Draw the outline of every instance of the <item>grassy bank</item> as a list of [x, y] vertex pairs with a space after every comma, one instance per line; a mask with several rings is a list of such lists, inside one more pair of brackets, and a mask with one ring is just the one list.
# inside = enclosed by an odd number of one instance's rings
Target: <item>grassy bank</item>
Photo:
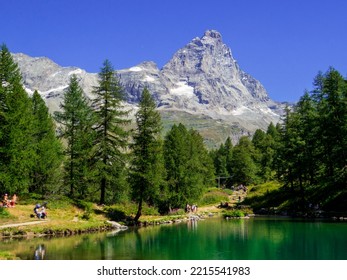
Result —
[[[12, 208], [0, 208], [0, 236], [5, 237], [24, 236], [59, 235], [70, 235], [88, 232], [111, 230], [111, 226], [107, 221], [109, 220], [116, 221], [122, 224], [130, 224], [136, 213], [137, 209], [137, 204], [129, 202], [110, 206], [102, 207], [92, 203], [79, 200], [72, 200], [64, 196], [54, 197], [44, 200], [34, 195], [22, 197], [16, 207]], [[198, 216], [213, 213], [213, 215], [222, 211], [217, 207], [222, 201], [228, 201], [232, 192], [228, 190], [209, 189], [198, 203]], [[180, 221], [184, 219], [188, 216], [183, 209], [179, 209], [173, 213], [166, 215], [160, 215], [156, 209], [145, 205], [143, 209], [143, 214], [140, 219], [140, 223], [144, 225]], [[47, 209], [48, 215], [47, 219], [41, 220], [34, 216], [33, 207], [38, 203], [42, 204], [47, 201]], [[43, 221], [42, 223], [33, 225], [25, 225], [26, 222]]]

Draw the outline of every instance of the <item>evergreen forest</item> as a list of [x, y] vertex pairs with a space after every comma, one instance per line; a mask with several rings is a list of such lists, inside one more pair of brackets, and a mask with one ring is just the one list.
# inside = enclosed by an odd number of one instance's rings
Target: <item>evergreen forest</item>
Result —
[[[98, 85], [94, 87], [94, 100], [88, 100], [79, 84], [78, 76], [73, 75], [63, 97], [60, 111], [51, 115], [39, 93], [29, 96], [24, 89], [20, 71], [6, 45], [1, 45], [0, 55], [0, 193], [19, 194], [36, 194], [46, 197], [63, 195], [75, 199], [107, 205], [132, 201], [138, 206], [135, 221], [141, 216], [144, 205], [155, 207], [162, 214], [174, 209], [184, 208], [187, 203], [197, 203], [210, 188], [233, 188], [242, 185], [250, 189], [266, 182], [279, 182], [279, 188], [264, 195], [272, 207], [281, 205], [291, 213], [303, 212], [314, 204], [327, 211], [346, 211], [347, 189], [347, 80], [336, 70], [331, 68], [325, 73], [318, 73], [313, 82], [313, 90], [305, 92], [295, 106], [287, 107], [280, 123], [269, 125], [266, 131], [258, 129], [251, 137], [243, 135], [235, 146], [229, 137], [216, 149], [207, 149], [201, 136], [196, 130], [188, 128], [181, 123], [173, 125], [167, 133], [163, 133], [161, 118], [151, 94], [147, 89], [143, 90], [138, 110], [133, 121], [123, 104], [125, 98], [123, 89], [110, 61], [105, 60], [99, 72]], [[256, 205], [256, 201], [248, 200], [248, 203]], [[266, 204], [259, 204], [259, 209]]]

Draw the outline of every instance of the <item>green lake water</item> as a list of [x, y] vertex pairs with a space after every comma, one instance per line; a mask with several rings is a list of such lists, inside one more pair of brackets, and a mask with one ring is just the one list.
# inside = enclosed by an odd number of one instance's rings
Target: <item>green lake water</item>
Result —
[[347, 260], [347, 222], [309, 221], [286, 218], [258, 218], [225, 220], [221, 218], [211, 218], [195, 222], [185, 222], [178, 224], [154, 226], [111, 233], [104, 233], [46, 239], [48, 238], [38, 238], [23, 240], [0, 240], [0, 251], [9, 251], [15, 253], [20, 259], [82, 260], [88, 259], [95, 260], [111, 259], [140, 260], [144, 259], [149, 260], [258, 260]]

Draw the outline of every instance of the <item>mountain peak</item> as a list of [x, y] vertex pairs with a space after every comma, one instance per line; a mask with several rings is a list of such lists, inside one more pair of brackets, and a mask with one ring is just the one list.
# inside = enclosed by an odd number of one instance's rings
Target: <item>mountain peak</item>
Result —
[[221, 40], [222, 38], [221, 34], [216, 30], [208, 30], [206, 31], [205, 32], [203, 38], [205, 37], [214, 38], [212, 39], [217, 39]]

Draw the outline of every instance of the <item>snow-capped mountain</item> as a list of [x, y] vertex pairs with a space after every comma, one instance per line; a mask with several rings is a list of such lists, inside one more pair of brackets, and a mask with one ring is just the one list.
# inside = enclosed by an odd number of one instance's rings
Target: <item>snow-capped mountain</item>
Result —
[[[130, 68], [116, 71], [126, 92], [127, 103], [135, 108], [143, 89], [147, 87], [154, 97], [163, 116], [164, 125], [179, 121], [199, 130], [206, 140], [216, 143], [224, 141], [227, 136], [232, 136], [235, 141], [241, 134], [251, 134], [258, 128], [266, 129], [269, 123], [279, 121], [282, 105], [271, 100], [261, 83], [248, 74], [242, 71], [233, 57], [230, 48], [223, 43], [221, 34], [214, 30], [207, 30], [201, 38], [195, 38], [185, 46], [177, 51], [169, 62], [160, 70], [154, 62], [145, 62]], [[97, 74], [87, 72], [76, 67], [62, 67], [45, 57], [34, 58], [23, 54], [13, 54], [14, 58], [21, 70], [24, 84], [29, 94], [36, 90], [44, 97], [51, 112], [58, 110], [64, 90], [68, 85], [71, 74], [76, 74], [80, 79], [80, 84], [88, 97], [93, 98], [92, 92], [93, 86], [97, 85]]]

